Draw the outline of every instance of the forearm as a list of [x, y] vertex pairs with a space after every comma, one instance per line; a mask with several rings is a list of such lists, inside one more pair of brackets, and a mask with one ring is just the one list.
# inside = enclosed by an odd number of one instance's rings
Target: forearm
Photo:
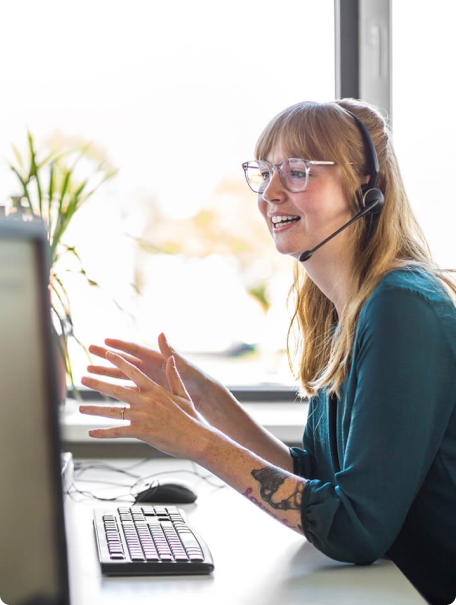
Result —
[[288, 447], [271, 433], [253, 419], [227, 388], [219, 383], [215, 383], [200, 411], [210, 424], [239, 444], [278, 467], [291, 472], [293, 471], [293, 462]]
[[302, 534], [301, 515], [301, 499], [306, 480], [276, 466], [217, 431], [205, 427], [202, 437], [199, 441], [199, 448], [194, 460], [219, 477], [263, 510], [285, 525]]

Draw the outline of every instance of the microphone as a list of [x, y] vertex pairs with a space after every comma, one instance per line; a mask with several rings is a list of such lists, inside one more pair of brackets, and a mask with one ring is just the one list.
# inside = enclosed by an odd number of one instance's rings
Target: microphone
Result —
[[376, 206], [377, 208], [376, 212], [380, 211], [384, 202], [383, 195], [380, 190], [375, 188], [369, 192], [375, 191], [375, 194], [379, 193], [381, 195], [374, 195], [371, 200], [366, 200], [367, 202], [366, 207], [357, 214], [348, 222], [331, 235], [324, 240], [315, 247], [302, 253], [299, 258], [299, 262], [304, 262], [310, 259], [313, 253], [353, 223], [372, 211]]

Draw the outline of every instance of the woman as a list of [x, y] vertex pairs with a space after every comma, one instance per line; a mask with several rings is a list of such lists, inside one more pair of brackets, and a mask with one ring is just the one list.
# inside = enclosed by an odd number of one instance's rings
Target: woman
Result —
[[[298, 259], [293, 287], [296, 303], [294, 319], [299, 335], [295, 358], [303, 392], [311, 400], [302, 448], [290, 449], [254, 422], [226, 388], [186, 361], [168, 344], [163, 333], [159, 338], [160, 353], [126, 342], [108, 339], [107, 348], [91, 346], [91, 352], [112, 362], [111, 367], [89, 366], [90, 373], [133, 381], [133, 387], [114, 386], [96, 378], [86, 377], [82, 383], [130, 404], [126, 409], [82, 406], [84, 413], [131, 420], [131, 425], [89, 432], [94, 437], [136, 437], [172, 455], [193, 460], [210, 470], [278, 520], [304, 535], [319, 549], [334, 559], [366, 565], [388, 555], [431, 603], [449, 603], [456, 597], [456, 322], [456, 310], [451, 298], [456, 292], [453, 282], [434, 265], [408, 202], [388, 132], [381, 116], [365, 103], [348, 99], [329, 104], [301, 103], [287, 109], [273, 119], [261, 135], [256, 148], [256, 161], [244, 165], [249, 184], [258, 193], [258, 204], [278, 251]], [[323, 245], [318, 245], [364, 209], [366, 213]]]

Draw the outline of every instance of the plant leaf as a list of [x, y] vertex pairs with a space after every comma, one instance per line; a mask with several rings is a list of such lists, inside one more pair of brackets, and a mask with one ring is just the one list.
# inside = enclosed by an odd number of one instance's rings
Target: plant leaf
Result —
[[[64, 310], [68, 320], [72, 323], [71, 316], [71, 309], [69, 297], [67, 292], [61, 280], [55, 271], [51, 271], [51, 287], [58, 297], [61, 304]], [[59, 293], [55, 283], [60, 287], [61, 293]]]
[[63, 204], [70, 183], [70, 179], [72, 174], [72, 170], [65, 168], [63, 173], [64, 175], [62, 187], [60, 193], [59, 205], [58, 209], [56, 223], [52, 235], [51, 250], [52, 258], [52, 262], [55, 263], [55, 256], [56, 250], [60, 240], [62, 233], [61, 226], [63, 219], [64, 213], [62, 212]]
[[13, 143], [12, 147], [13, 151], [19, 166], [23, 171], [24, 167], [24, 166], [22, 157], [16, 146]]
[[127, 235], [129, 238], [134, 240], [142, 250], [150, 253], [169, 254], [165, 249], [160, 247], [156, 245], [151, 242], [141, 239], [143, 238]]
[[37, 166], [36, 157], [36, 153], [34, 147], [34, 143], [33, 138], [30, 132], [28, 132], [28, 139], [30, 155], [30, 169], [29, 176], [35, 178], [37, 188], [38, 198], [38, 204], [39, 216], [42, 217], [42, 192], [40, 180], [39, 175], [39, 170]]
[[54, 172], [55, 164], [53, 160], [50, 166], [49, 178], [48, 197], [48, 238], [50, 241], [52, 229], [52, 204], [54, 192]]
[[23, 191], [28, 202], [31, 212], [33, 213], [34, 211], [31, 199], [29, 193], [28, 188], [28, 184], [23, 178], [18, 171], [13, 165], [10, 165], [10, 169], [16, 174], [23, 188]]
[[59, 315], [55, 308], [53, 308], [55, 314], [60, 324], [62, 331], [61, 338], [58, 339], [58, 345], [61, 351], [65, 364], [66, 373], [70, 380], [73, 391], [77, 399], [81, 399], [79, 393], [74, 381], [74, 377], [68, 350], [68, 337], [65, 330], [65, 326], [63, 320]]

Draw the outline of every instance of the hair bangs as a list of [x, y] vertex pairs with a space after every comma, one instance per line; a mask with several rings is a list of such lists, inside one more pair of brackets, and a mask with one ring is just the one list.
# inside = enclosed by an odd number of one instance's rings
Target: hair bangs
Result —
[[334, 158], [328, 157], [326, 139], [323, 132], [318, 128], [318, 104], [310, 103], [300, 103], [282, 112], [270, 121], [258, 139], [255, 150], [255, 159], [266, 160], [273, 149], [280, 148], [285, 157], [292, 157], [311, 160], [330, 160]]

